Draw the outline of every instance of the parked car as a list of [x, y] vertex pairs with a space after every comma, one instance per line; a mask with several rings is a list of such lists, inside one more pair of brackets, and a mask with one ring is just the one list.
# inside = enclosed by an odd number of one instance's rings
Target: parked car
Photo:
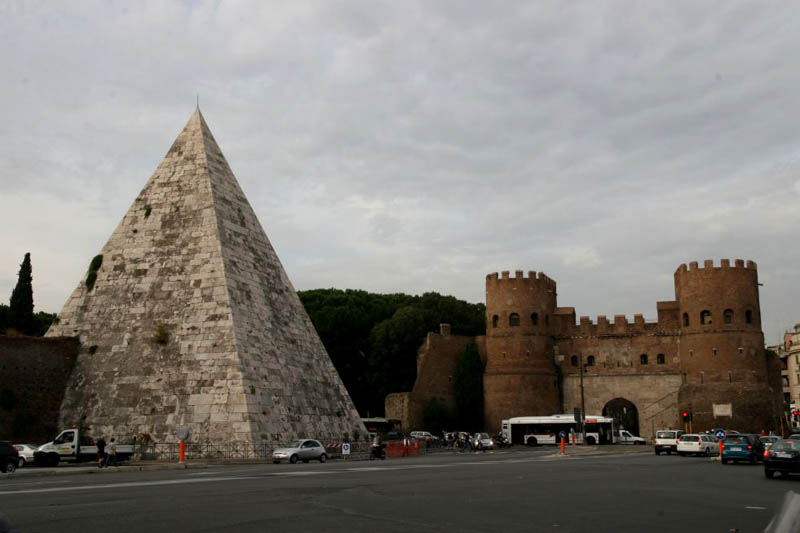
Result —
[[747, 461], [754, 465], [757, 460], [763, 459], [764, 447], [757, 435], [751, 434], [736, 434], [726, 436], [724, 441], [721, 460], [724, 465], [731, 461], [735, 463], [741, 461]]
[[788, 439], [776, 441], [769, 449], [764, 452], [763, 459], [765, 477], [772, 478], [777, 471], [784, 476], [790, 473], [796, 473], [800, 472], [800, 440]]
[[319, 460], [321, 464], [327, 461], [327, 456], [325, 448], [319, 441], [311, 439], [301, 439], [290, 442], [286, 447], [277, 449], [273, 451], [273, 463], [278, 464], [284, 459], [293, 464], [300, 460], [307, 464], [311, 460]]
[[656, 432], [656, 436], [654, 444], [655, 454], [659, 455], [663, 452], [670, 454], [677, 451], [677, 447], [680, 437], [685, 433], [681, 430], [677, 430], [669, 429], [667, 430], [659, 430]]
[[19, 454], [19, 462], [18, 467], [22, 468], [27, 464], [33, 464], [34, 460], [34, 453], [38, 447], [28, 444], [14, 444], [14, 446], [17, 450]]
[[13, 473], [16, 469], [19, 463], [19, 453], [12, 443], [3, 441], [0, 441], [0, 472]]
[[472, 447], [477, 450], [493, 450], [495, 446], [494, 440], [486, 433], [475, 433], [472, 438], [471, 443]]
[[771, 436], [760, 436], [759, 439], [763, 445], [765, 449], [769, 449], [773, 444], [779, 440], [782, 440], [777, 436], [773, 436], [769, 435]]
[[427, 431], [412, 431], [409, 435], [413, 438], [419, 440], [429, 442], [432, 444], [437, 443], [440, 439], [431, 433]]
[[677, 445], [677, 453], [680, 455], [692, 454], [709, 456], [714, 455], [717, 445], [714, 441], [712, 436], [707, 434], [683, 434], [680, 438]]

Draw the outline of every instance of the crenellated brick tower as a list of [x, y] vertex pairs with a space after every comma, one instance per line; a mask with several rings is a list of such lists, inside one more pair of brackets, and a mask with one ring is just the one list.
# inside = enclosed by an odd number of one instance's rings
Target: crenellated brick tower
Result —
[[716, 268], [710, 259], [700, 268], [696, 262], [681, 265], [674, 274], [676, 299], [679, 305], [680, 321], [680, 367], [684, 380], [679, 393], [680, 409], [692, 409], [695, 428], [707, 428], [715, 423], [715, 410], [718, 418], [730, 408], [732, 415], [731, 426], [758, 430], [757, 424], [767, 424], [763, 413], [779, 413], [769, 382], [768, 366], [761, 323], [757, 267], [755, 262], [736, 259], [733, 265], [724, 258]]
[[560, 411], [559, 390], [556, 368], [553, 362], [553, 337], [550, 330], [553, 312], [556, 308], [556, 282], [541, 273], [529, 272], [526, 278], [521, 271], [516, 271], [514, 277], [510, 277], [508, 271], [504, 271], [500, 277], [495, 273], [486, 276], [486, 302], [487, 324], [486, 347], [487, 358], [484, 379], [484, 420], [488, 427], [495, 429], [501, 420], [524, 413], [532, 415], [556, 413]]

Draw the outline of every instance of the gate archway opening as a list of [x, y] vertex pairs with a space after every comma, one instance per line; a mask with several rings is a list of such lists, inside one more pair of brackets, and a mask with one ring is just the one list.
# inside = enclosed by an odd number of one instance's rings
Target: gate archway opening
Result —
[[603, 416], [614, 418], [614, 425], [616, 430], [623, 428], [635, 435], [639, 435], [639, 421], [638, 410], [632, 402], [624, 398], [616, 398], [605, 404], [602, 412]]

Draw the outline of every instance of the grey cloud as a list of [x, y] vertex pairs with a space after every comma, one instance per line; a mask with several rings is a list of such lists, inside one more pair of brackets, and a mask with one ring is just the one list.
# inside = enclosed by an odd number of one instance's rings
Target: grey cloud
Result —
[[681, 262], [726, 257], [759, 261], [765, 331], [770, 341], [798, 320], [793, 215], [800, 191], [796, 55], [800, 7], [735, 2], [715, 6], [698, 3], [420, 2], [267, 3], [263, 2], [154, 2], [124, 5], [97, 1], [76, 6], [6, 2], [0, 8], [0, 33], [3, 37], [0, 141], [0, 296], [9, 295], [24, 252], [33, 252], [37, 308], [57, 311], [160, 160], [190, 114], [197, 92], [208, 122], [298, 289], [351, 286], [380, 292], [435, 290], [479, 302], [483, 299], [485, 273], [500, 270], [542, 270], [559, 282], [559, 300], [582, 314], [655, 314], [655, 301], [672, 298], [672, 272]]

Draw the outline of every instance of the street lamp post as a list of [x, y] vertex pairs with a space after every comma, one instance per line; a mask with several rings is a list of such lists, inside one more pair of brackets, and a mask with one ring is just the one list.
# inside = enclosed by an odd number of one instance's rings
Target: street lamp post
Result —
[[585, 445], [587, 444], [586, 439], [585, 416], [585, 409], [584, 386], [584, 372], [583, 355], [580, 355], [579, 358], [580, 363], [579, 367], [580, 373], [580, 383], [581, 405], [581, 418], [580, 422], [581, 426], [583, 443]]

